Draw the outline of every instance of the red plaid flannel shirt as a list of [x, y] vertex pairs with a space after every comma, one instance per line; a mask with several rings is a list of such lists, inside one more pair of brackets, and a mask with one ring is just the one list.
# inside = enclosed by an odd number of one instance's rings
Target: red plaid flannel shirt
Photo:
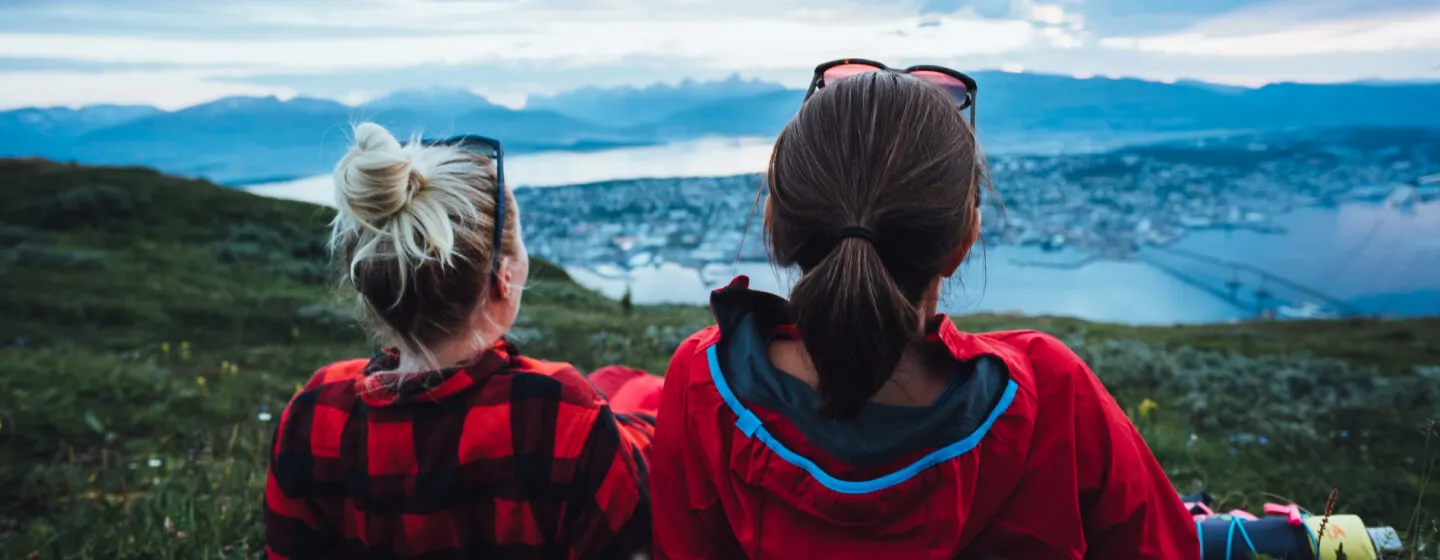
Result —
[[320, 369], [290, 403], [277, 427], [264, 501], [268, 557], [272, 559], [344, 558], [626, 558], [648, 549], [651, 534], [646, 459], [654, 428], [653, 416], [612, 413], [603, 396], [571, 365], [524, 358], [509, 342], [501, 342], [468, 365], [411, 377], [399, 387], [386, 387], [368, 373], [398, 367], [398, 355], [389, 350], [373, 359], [342, 362]]

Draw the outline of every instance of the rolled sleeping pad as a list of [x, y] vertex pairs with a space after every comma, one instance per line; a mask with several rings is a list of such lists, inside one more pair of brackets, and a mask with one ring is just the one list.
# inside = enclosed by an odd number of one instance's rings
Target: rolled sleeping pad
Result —
[[1320, 551], [1319, 560], [1379, 560], [1379, 553], [1361, 519], [1353, 515], [1331, 515], [1327, 521], [1317, 516], [1305, 517], [1299, 526], [1291, 525], [1287, 517], [1274, 516], [1250, 520], [1234, 518], [1213, 517], [1197, 522], [1202, 560], [1241, 560], [1251, 558], [1252, 552], [1266, 555], [1277, 560], [1317, 560], [1315, 549], [1321, 523], [1325, 521], [1324, 538], [1318, 540]]
[[1240, 560], [1252, 558], [1252, 552], [1264, 554], [1276, 560], [1316, 560], [1310, 536], [1305, 527], [1291, 526], [1285, 517], [1268, 517], [1252, 520], [1212, 517], [1197, 523], [1202, 560]]

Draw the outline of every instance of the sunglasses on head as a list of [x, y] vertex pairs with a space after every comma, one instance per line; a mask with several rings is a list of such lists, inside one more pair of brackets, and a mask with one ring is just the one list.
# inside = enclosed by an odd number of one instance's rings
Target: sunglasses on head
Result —
[[910, 75], [935, 86], [948, 95], [959, 110], [970, 109], [969, 121], [974, 127], [977, 86], [976, 80], [965, 74], [945, 67], [929, 65], [917, 65], [902, 69], [892, 69], [881, 63], [863, 59], [849, 58], [827, 62], [817, 66], [805, 97], [806, 101], [818, 90], [835, 81], [855, 75], [872, 72], [892, 72]]
[[497, 277], [500, 270], [501, 250], [507, 212], [507, 202], [503, 162], [503, 149], [499, 140], [477, 135], [462, 135], [440, 140], [421, 140], [423, 146], [444, 146], [457, 147], [473, 154], [491, 159], [496, 165], [496, 209], [491, 274]]

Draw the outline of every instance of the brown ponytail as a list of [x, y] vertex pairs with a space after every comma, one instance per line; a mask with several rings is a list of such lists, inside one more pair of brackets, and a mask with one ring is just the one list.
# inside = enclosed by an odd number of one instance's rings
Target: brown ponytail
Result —
[[822, 396], [821, 411], [829, 416], [851, 417], [889, 378], [908, 344], [918, 338], [919, 318], [915, 307], [890, 277], [875, 248], [868, 242], [859, 238], [843, 239], [820, 263], [805, 274], [794, 287], [791, 296], [793, 318], [807, 348], [811, 353], [811, 361], [819, 374], [819, 391]]
[[[975, 227], [980, 163], [972, 132], [947, 96], [916, 78], [896, 74], [872, 72], [831, 83], [806, 102], [778, 139], [770, 164], [766, 232], [773, 259], [783, 266], [797, 265], [804, 273], [790, 294], [793, 319], [818, 375], [822, 412], [837, 418], [851, 418], [889, 379], [908, 347], [922, 343], [922, 319], [916, 306], [927, 289], [936, 281]], [[841, 235], [860, 227], [866, 235]]]

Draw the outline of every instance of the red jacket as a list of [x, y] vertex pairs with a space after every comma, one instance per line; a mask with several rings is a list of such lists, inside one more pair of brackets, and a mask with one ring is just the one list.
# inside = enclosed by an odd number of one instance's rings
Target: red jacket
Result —
[[775, 370], [765, 354], [769, 340], [793, 331], [783, 298], [749, 290], [742, 277], [711, 296], [717, 325], [697, 333], [680, 346], [669, 366], [651, 459], [655, 559], [742, 558], [953, 558], [970, 556], [1011, 559], [1200, 559], [1194, 522], [1138, 432], [1086, 364], [1056, 338], [1035, 331], [963, 334], [943, 315], [931, 324], [929, 340], [950, 350], [958, 365], [953, 386], [931, 407], [866, 406], [857, 422], [829, 422], [814, 414], [815, 392], [796, 378]]
[[320, 369], [289, 404], [277, 426], [264, 500], [267, 558], [274, 560], [324, 558], [626, 558], [649, 547], [650, 533], [645, 456], [653, 431], [653, 411], [614, 405], [595, 387], [631, 403], [645, 403], [660, 381], [637, 370], [607, 367], [592, 374], [594, 384], [569, 364], [541, 361], [521, 355], [514, 345], [503, 341], [462, 366], [415, 374], [396, 386], [370, 374], [397, 368], [400, 356], [389, 350], [370, 360], [343, 361]]

